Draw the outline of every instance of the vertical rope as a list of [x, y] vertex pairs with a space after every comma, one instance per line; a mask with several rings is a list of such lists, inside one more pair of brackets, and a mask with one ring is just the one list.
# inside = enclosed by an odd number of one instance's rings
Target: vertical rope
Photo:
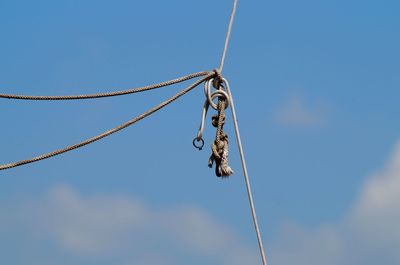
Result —
[[259, 248], [262, 260], [263, 265], [267, 265], [267, 261], [265, 252], [258, 223], [255, 209], [253, 197], [250, 183], [247, 168], [243, 149], [236, 115], [235, 107], [231, 91], [228, 82], [224, 78], [224, 82], [226, 83], [226, 88], [230, 99], [230, 103], [233, 122], [237, 139], [238, 147], [240, 155], [244, 176], [246, 184], [247, 192], [250, 206], [254, 224], [255, 229], [257, 236]]
[[238, 0], [234, 0], [232, 11], [230, 18], [230, 20], [227, 33], [226, 36], [224, 48], [221, 59], [220, 65], [218, 69], [219, 73], [222, 73], [226, 56], [227, 51], [228, 49], [232, 27], [234, 19], [236, 12], [237, 4]]
[[[246, 164], [238, 125], [235, 108], [231, 91], [228, 83], [224, 78], [223, 80], [226, 84], [227, 91], [230, 99], [232, 117], [236, 135], [242, 165], [247, 191], [250, 206], [254, 224], [255, 230], [257, 235], [258, 243], [263, 265], [267, 265], [267, 261], [259, 227], [256, 214], [253, 197]], [[228, 29], [226, 36], [224, 48], [221, 59], [220, 66], [218, 69], [218, 73], [221, 75], [223, 69], [227, 51], [228, 49], [232, 27], [234, 19], [236, 12], [237, 4], [238, 0], [234, 0], [233, 5], [232, 11], [229, 24]]]

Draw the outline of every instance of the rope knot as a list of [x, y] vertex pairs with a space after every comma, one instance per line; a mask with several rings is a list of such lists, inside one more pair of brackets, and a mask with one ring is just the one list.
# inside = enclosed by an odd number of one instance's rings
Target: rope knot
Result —
[[228, 158], [229, 148], [228, 135], [223, 131], [223, 127], [225, 123], [226, 113], [225, 115], [225, 110], [227, 102], [227, 98], [219, 95], [217, 109], [218, 113], [212, 116], [212, 122], [213, 126], [217, 128], [216, 137], [212, 145], [212, 153], [209, 160], [208, 166], [211, 168], [215, 161], [215, 172], [218, 177], [228, 177], [234, 173], [230, 166], [228, 164]]
[[214, 69], [215, 77], [214, 76], [212, 84], [214, 88], [219, 90], [220, 88], [221, 90], [221, 86], [223, 82], [223, 78], [221, 73], [218, 69]]

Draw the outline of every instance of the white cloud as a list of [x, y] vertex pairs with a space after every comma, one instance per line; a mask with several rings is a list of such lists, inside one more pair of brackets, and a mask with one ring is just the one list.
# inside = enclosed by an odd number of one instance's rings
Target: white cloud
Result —
[[[117, 195], [105, 195], [85, 196], [68, 187], [58, 185], [42, 198], [20, 203], [3, 203], [0, 207], [0, 250], [5, 252], [0, 255], [0, 264], [48, 264], [101, 265], [106, 264], [129, 265], [223, 264], [237, 265], [248, 264], [259, 264], [259, 257], [254, 245], [250, 249], [230, 228], [196, 207], [177, 208], [158, 210], [139, 200]], [[285, 224], [272, 243], [270, 260], [271, 264], [287, 265], [358, 265], [379, 265], [400, 265], [400, 163], [400, 143], [395, 146], [393, 154], [383, 169], [372, 176], [366, 181], [348, 213], [338, 222], [321, 225], [315, 228], [307, 228], [294, 224]], [[19, 250], [19, 259], [15, 262], [15, 253], [6, 250]]]
[[303, 97], [297, 95], [293, 95], [284, 103], [283, 103], [281, 107], [277, 109], [274, 116], [275, 120], [279, 123], [286, 126], [303, 127], [308, 127], [319, 126], [323, 125], [326, 121], [325, 115], [323, 109], [319, 106], [311, 107], [307, 105]]
[[[198, 258], [200, 263], [215, 264], [229, 264], [236, 265], [248, 263], [256, 263], [258, 258], [257, 252], [242, 243], [240, 238], [224, 224], [213, 218], [205, 212], [197, 208], [191, 207], [162, 210], [153, 209], [143, 202], [132, 198], [115, 195], [99, 196], [85, 196], [81, 195], [69, 187], [59, 186], [53, 189], [43, 198], [13, 206], [13, 213], [8, 213], [8, 221], [0, 219], [0, 235], [6, 230], [24, 230], [24, 235], [18, 240], [31, 242], [38, 245], [48, 242], [55, 248], [58, 254], [44, 253], [36, 262], [30, 259], [20, 263], [38, 264], [44, 259], [49, 259], [55, 264], [63, 264], [57, 256], [70, 256], [79, 264], [85, 264], [99, 260], [118, 260], [118, 264], [163, 265], [192, 263]], [[0, 207], [0, 216], [5, 215], [6, 207]], [[115, 264], [115, 262], [101, 263], [99, 264]], [[0, 263], [6, 262], [0, 258]], [[26, 254], [22, 248], [21, 253]]]
[[[383, 248], [387, 251], [393, 251], [399, 253], [400, 245], [400, 143], [398, 143], [392, 156], [385, 169], [374, 176], [366, 183], [354, 207], [354, 210], [350, 218], [351, 225], [355, 227], [357, 234], [364, 242], [368, 242], [369, 248]], [[400, 264], [400, 253], [397, 257], [397, 264]]]
[[353, 206], [347, 215], [337, 223], [325, 225], [312, 229], [308, 229], [293, 224], [284, 226], [275, 245], [272, 250], [272, 259], [274, 264], [285, 265], [293, 264], [304, 265], [329, 265], [337, 264], [352, 265], [356, 264], [371, 265], [379, 264], [392, 265], [400, 264], [400, 144], [396, 145], [392, 156], [384, 169], [370, 178], [363, 187], [359, 196], [355, 201]]

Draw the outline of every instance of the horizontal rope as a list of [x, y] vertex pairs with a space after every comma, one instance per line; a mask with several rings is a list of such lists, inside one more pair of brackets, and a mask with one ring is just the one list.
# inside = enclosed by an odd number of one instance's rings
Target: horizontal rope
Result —
[[138, 116], [114, 128], [79, 143], [45, 154], [29, 159], [7, 164], [0, 165], [0, 171], [3, 170], [12, 168], [31, 163], [46, 159], [84, 146], [90, 144], [110, 135], [128, 127], [129, 126], [141, 120], [150, 115], [163, 108], [167, 105], [171, 103], [180, 97], [193, 89], [205, 81], [215, 76], [215, 72], [209, 72], [206, 76], [200, 79], [188, 87], [182, 90], [176, 94], [172, 97], [149, 110]]
[[71, 95], [57, 96], [44, 96], [24, 95], [8, 94], [0, 93], [0, 98], [10, 99], [25, 100], [67, 100], [90, 99], [117, 96], [131, 94], [146, 91], [171, 85], [186, 81], [194, 78], [208, 75], [213, 72], [207, 71], [202, 71], [204, 72], [199, 72], [191, 74], [171, 80], [155, 84], [142, 87], [112, 92], [108, 92], [92, 94]]

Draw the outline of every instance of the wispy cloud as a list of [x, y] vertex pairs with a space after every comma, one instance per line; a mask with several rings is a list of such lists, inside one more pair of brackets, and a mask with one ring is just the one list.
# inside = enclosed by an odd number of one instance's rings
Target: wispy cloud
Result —
[[[47, 195], [42, 198], [20, 203], [12, 206], [13, 212], [6, 213], [7, 207], [0, 207], [0, 216], [8, 216], [7, 219], [0, 219], [0, 234], [12, 231], [9, 236], [18, 238], [22, 242], [45, 246], [44, 242], [50, 242], [57, 255], [43, 249], [36, 252], [33, 256], [27, 255], [28, 250], [21, 247], [19, 251], [27, 257], [19, 264], [40, 264], [45, 257], [54, 264], [69, 264], [57, 256], [67, 256], [74, 260], [74, 264], [112, 264], [109, 260], [118, 260], [118, 264], [164, 265], [177, 264], [255, 264], [258, 258], [256, 249], [251, 249], [232, 231], [224, 224], [212, 217], [204, 211], [195, 207], [175, 208], [164, 210], [158, 210], [151, 208], [148, 204], [136, 199], [114, 195], [100, 196], [84, 196], [66, 186], [58, 186], [51, 190]], [[3, 254], [0, 258], [1, 263], [10, 263], [4, 260], [7, 256]], [[18, 235], [17, 230], [25, 231], [23, 235]]]
[[319, 105], [313, 106], [306, 102], [302, 96], [298, 95], [292, 95], [275, 111], [274, 116], [275, 120], [279, 123], [286, 126], [297, 127], [311, 127], [324, 125], [326, 121], [326, 116], [323, 109]]
[[290, 224], [283, 227], [277, 243], [272, 249], [272, 259], [274, 264], [287, 265], [295, 264], [302, 265], [332, 265], [337, 264], [352, 265], [356, 264], [371, 265], [379, 264], [392, 265], [400, 264], [400, 180], [400, 143], [398, 143], [391, 158], [383, 170], [370, 178], [363, 187], [360, 194], [354, 203], [352, 208], [344, 218], [336, 223], [323, 225], [313, 229], [308, 229], [294, 224]]

